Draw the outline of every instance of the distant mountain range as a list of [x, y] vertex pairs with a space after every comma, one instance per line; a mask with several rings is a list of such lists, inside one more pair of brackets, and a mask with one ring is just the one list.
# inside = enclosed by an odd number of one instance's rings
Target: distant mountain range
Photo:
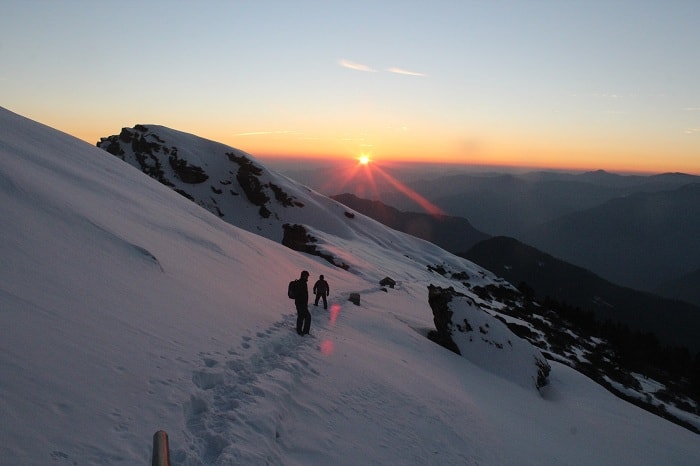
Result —
[[[628, 288], [614, 284], [583, 268], [573, 265], [509, 237], [490, 237], [474, 229], [467, 220], [453, 217], [442, 218], [415, 212], [403, 212], [385, 205], [381, 202], [361, 199], [351, 194], [343, 194], [333, 198], [364, 214], [393, 228], [434, 242], [442, 247], [470, 260], [517, 285], [523, 282], [532, 288], [539, 299], [548, 297], [595, 313], [599, 320], [619, 321], [638, 331], [655, 333], [659, 339], [667, 344], [685, 346], [695, 352], [700, 351], [700, 341], [697, 337], [700, 326], [700, 307], [691, 304]], [[424, 225], [420, 230], [412, 227], [417, 225]]]
[[392, 228], [431, 242], [451, 252], [467, 250], [476, 244], [491, 236], [474, 228], [466, 218], [442, 215], [433, 215], [415, 212], [404, 212], [387, 205], [379, 201], [374, 201], [360, 198], [354, 195], [345, 193], [329, 197]]
[[613, 282], [643, 290], [654, 290], [661, 284], [681, 277], [697, 269], [700, 264], [700, 183], [693, 183], [671, 190], [652, 192], [639, 192], [607, 201], [599, 206], [569, 214], [529, 229], [517, 237], [523, 241], [562, 259], [593, 271]]
[[[572, 264], [585, 268], [606, 279], [624, 286], [698, 303], [694, 289], [700, 289], [700, 282], [694, 274], [700, 266], [700, 177], [681, 173], [668, 173], [650, 176], [613, 174], [601, 170], [577, 174], [554, 172], [537, 172], [518, 174], [488, 173], [441, 173], [417, 165], [412, 172], [405, 166], [394, 175], [404, 181], [405, 186], [439, 207], [450, 216], [466, 218], [473, 228], [490, 235], [513, 237]], [[367, 179], [357, 176], [354, 182], [323, 184], [321, 180], [332, 175], [329, 171], [317, 170], [298, 174], [313, 187], [328, 195], [350, 193], [363, 197], [371, 196], [401, 211], [421, 212], [423, 208], [390, 183], [377, 183], [372, 194], [367, 192]]]
[[700, 306], [700, 269], [680, 277], [680, 278], [663, 283], [657, 287], [657, 293], [660, 295], [682, 300]]
[[[673, 173], [649, 176], [626, 176], [613, 174], [603, 171], [596, 171], [579, 174], [572, 174], [553, 172], [536, 172], [521, 174], [500, 174], [480, 175], [458, 174], [406, 183], [413, 189], [450, 214], [468, 218], [478, 229], [492, 234], [516, 237], [536, 226], [563, 216], [600, 205], [610, 200], [642, 192], [655, 192], [675, 189], [687, 184], [700, 182], [700, 177]], [[381, 197], [386, 202], [400, 209], [416, 205], [397, 192], [388, 197]]]

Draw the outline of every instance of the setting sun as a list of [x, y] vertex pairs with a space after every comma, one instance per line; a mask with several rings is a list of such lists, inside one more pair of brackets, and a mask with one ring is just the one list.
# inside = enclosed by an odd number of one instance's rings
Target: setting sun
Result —
[[359, 160], [359, 163], [363, 165], [367, 165], [368, 164], [370, 160], [369, 156], [365, 155], [361, 155], [358, 160]]

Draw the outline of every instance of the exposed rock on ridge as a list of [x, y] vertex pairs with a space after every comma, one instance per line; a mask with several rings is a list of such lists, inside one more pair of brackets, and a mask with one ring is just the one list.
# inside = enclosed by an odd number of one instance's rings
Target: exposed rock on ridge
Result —
[[429, 333], [430, 338], [450, 350], [461, 355], [482, 368], [526, 387], [539, 389], [548, 383], [548, 377], [551, 367], [540, 351], [528, 342], [513, 334], [504, 323], [481, 309], [473, 299], [451, 288], [443, 288], [429, 285], [429, 303], [433, 312], [436, 331]]
[[[274, 218], [280, 221], [280, 209], [299, 207], [305, 205], [293, 195], [286, 192], [272, 180], [272, 175], [263, 168], [257, 165], [253, 159], [245, 153], [223, 145], [155, 125], [137, 125], [133, 128], [123, 128], [120, 134], [102, 138], [96, 146], [116, 156], [218, 216], [233, 221], [240, 226], [253, 230], [253, 225], [265, 219]], [[254, 205], [257, 214], [246, 221], [240, 218], [241, 206], [250, 210]], [[278, 231], [273, 237], [281, 238], [282, 234]]]

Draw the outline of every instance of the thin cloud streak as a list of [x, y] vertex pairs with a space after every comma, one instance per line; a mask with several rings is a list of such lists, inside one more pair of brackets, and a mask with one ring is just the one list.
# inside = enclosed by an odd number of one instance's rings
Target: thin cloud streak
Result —
[[426, 74], [418, 72], [407, 70], [401, 68], [395, 67], [393, 67], [386, 70], [388, 72], [399, 74], [412, 76], [423, 77], [427, 76]]
[[[357, 71], [376, 73], [377, 70], [367, 65], [350, 61], [345, 59], [338, 60], [338, 64], [342, 67]], [[384, 70], [385, 71], [391, 73], [411, 76], [424, 77], [428, 75], [420, 72], [408, 70], [402, 68], [396, 67], [391, 67]]]
[[348, 60], [342, 59], [338, 63], [343, 67], [358, 71], [369, 72], [373, 73], [377, 71], [366, 65], [352, 62]]

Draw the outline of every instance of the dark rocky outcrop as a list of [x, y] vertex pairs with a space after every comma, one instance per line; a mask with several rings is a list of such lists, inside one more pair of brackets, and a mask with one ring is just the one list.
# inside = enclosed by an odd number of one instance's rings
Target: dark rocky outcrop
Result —
[[251, 160], [244, 156], [240, 156], [233, 153], [227, 153], [229, 160], [238, 164], [239, 168], [236, 175], [236, 179], [243, 190], [248, 200], [255, 205], [262, 206], [270, 200], [269, 196], [263, 190], [264, 185], [260, 182], [259, 178], [262, 174], [262, 170], [254, 164]]
[[[137, 125], [132, 128], [123, 128], [120, 134], [102, 138], [97, 146], [136, 167], [146, 174], [210, 211], [221, 218], [226, 218], [226, 209], [222, 209], [216, 199], [220, 196], [239, 196], [241, 190], [249, 202], [258, 207], [258, 214], [263, 220], [274, 216], [278, 218], [278, 214], [271, 202], [272, 198], [282, 208], [303, 207], [304, 204], [288, 193], [281, 186], [265, 179], [270, 175], [249, 157], [237, 151], [225, 151], [224, 154], [236, 167], [224, 173], [209, 174], [200, 164], [202, 159], [186, 147], [179, 148], [174, 145], [166, 145], [164, 138], [158, 135], [159, 128], [143, 125]], [[216, 197], [203, 197], [202, 190], [193, 185], [199, 185], [209, 180], [211, 174], [216, 176], [222, 186], [231, 186], [227, 191], [218, 186], [209, 185], [209, 189]]]
[[504, 322], [481, 309], [474, 299], [456, 291], [452, 287], [444, 288], [431, 285], [428, 288], [428, 301], [434, 316], [435, 331], [430, 331], [428, 337], [442, 346], [464, 357], [484, 369], [529, 388], [534, 388], [538, 390], [547, 384], [550, 366], [545, 358], [536, 347], [514, 334]]
[[396, 285], [396, 281], [389, 277], [385, 277], [379, 282], [380, 286], [384, 287], [388, 286], [388, 287], [393, 289]]
[[284, 234], [282, 244], [293, 250], [321, 257], [333, 265], [348, 271], [349, 266], [328, 253], [320, 251], [314, 243], [319, 241], [309, 234], [303, 225], [295, 224], [283, 224]]
[[186, 160], [178, 158], [176, 150], [169, 155], [169, 163], [178, 178], [183, 182], [189, 184], [197, 184], [206, 181], [209, 177], [202, 168], [188, 163]]
[[435, 331], [429, 332], [428, 336], [431, 340], [452, 351], [461, 356], [461, 351], [452, 339], [452, 332], [451, 328], [453, 312], [449, 309], [449, 304], [456, 293], [453, 288], [445, 289], [431, 285], [428, 287], [429, 293], [428, 298], [429, 304], [433, 312], [434, 319]]
[[358, 306], [360, 305], [360, 294], [356, 292], [352, 293], [350, 293], [349, 297], [349, 301]]
[[119, 135], [111, 136], [101, 139], [97, 146], [123, 160], [126, 160], [126, 152], [123, 145], [128, 145], [132, 152], [140, 170], [152, 178], [156, 179], [163, 184], [172, 188], [174, 185], [165, 175], [160, 159], [156, 154], [160, 153], [169, 154], [170, 150], [166, 148], [157, 142], [151, 142], [147, 140], [145, 135], [140, 133], [145, 133], [147, 129], [141, 125], [136, 125], [133, 129], [127, 128], [123, 128]]

